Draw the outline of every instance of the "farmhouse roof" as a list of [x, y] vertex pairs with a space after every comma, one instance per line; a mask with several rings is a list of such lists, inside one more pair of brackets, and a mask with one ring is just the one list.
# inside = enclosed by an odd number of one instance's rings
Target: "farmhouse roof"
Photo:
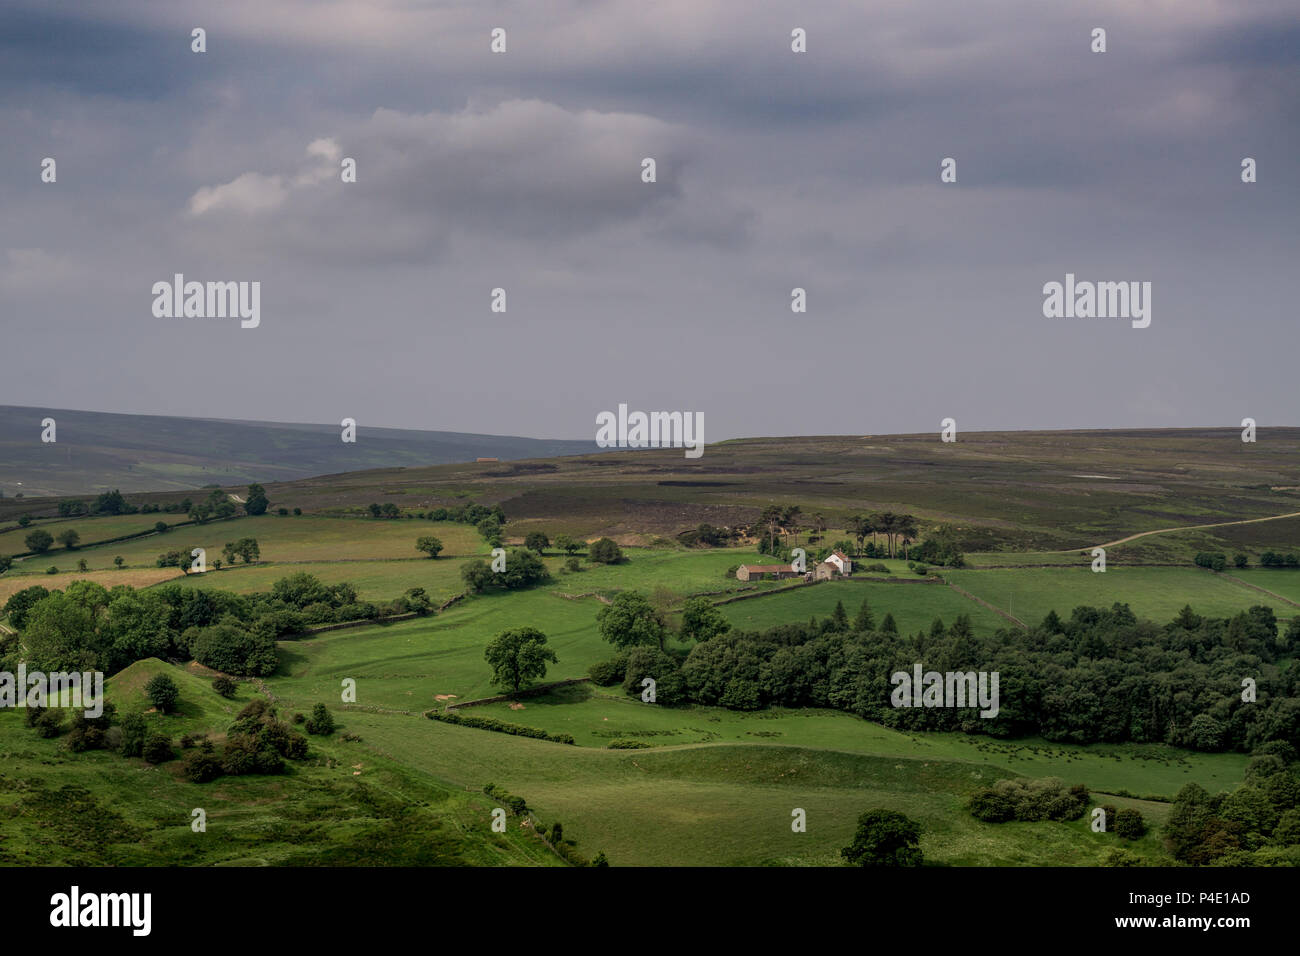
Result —
[[832, 552], [833, 556], [835, 556], [846, 562], [849, 560], [848, 556], [838, 550]]

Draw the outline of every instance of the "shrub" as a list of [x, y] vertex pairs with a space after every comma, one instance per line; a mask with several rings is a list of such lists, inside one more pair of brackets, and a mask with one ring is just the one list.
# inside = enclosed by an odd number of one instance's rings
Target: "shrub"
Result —
[[182, 771], [187, 780], [197, 783], [206, 783], [222, 775], [222, 762], [213, 752], [201, 749], [189, 752], [185, 757], [182, 763]]
[[40, 737], [50, 739], [58, 736], [63, 732], [62, 715], [57, 709], [41, 709], [34, 721], [33, 725]]
[[1121, 808], [1115, 815], [1114, 831], [1119, 837], [1132, 840], [1140, 838], [1146, 831], [1145, 823], [1139, 811], [1131, 808]]
[[233, 699], [237, 691], [237, 681], [226, 675], [220, 675], [212, 680], [212, 689], [218, 694], [224, 698], [229, 699]]
[[147, 734], [147, 726], [142, 715], [135, 713], [129, 713], [124, 718], [120, 727], [121, 737], [118, 749], [119, 754], [124, 757], [142, 757], [144, 744]]
[[311, 716], [305, 722], [305, 729], [308, 734], [328, 736], [334, 732], [335, 724], [331, 714], [323, 703], [317, 703], [313, 708]]
[[626, 656], [621, 654], [609, 660], [595, 663], [589, 667], [588, 674], [593, 682], [599, 686], [610, 686], [623, 682], [626, 670]]
[[174, 759], [175, 755], [172, 748], [170, 739], [166, 735], [151, 731], [145, 738], [142, 755], [147, 762], [155, 765]]
[[623, 562], [625, 559], [620, 547], [611, 538], [603, 537], [590, 545], [588, 551], [588, 558], [591, 562], [606, 564], [615, 564]]
[[618, 749], [622, 750], [639, 749], [646, 749], [650, 747], [650, 744], [638, 740], [621, 738], [612, 740], [607, 744], [607, 749]]

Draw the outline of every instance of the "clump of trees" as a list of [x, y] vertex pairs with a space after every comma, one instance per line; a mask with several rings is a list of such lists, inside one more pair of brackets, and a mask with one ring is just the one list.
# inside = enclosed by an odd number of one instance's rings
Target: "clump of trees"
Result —
[[470, 590], [476, 593], [493, 589], [507, 589], [512, 590], [531, 586], [550, 578], [545, 566], [538, 554], [527, 549], [511, 548], [505, 557], [505, 569], [499, 572], [493, 571], [490, 563], [481, 559], [472, 560], [461, 567], [461, 577]]
[[1163, 833], [1177, 860], [1193, 865], [1243, 866], [1256, 865], [1300, 865], [1300, 765], [1296, 760], [1296, 749], [1290, 741], [1274, 740], [1258, 748], [1247, 769], [1244, 783], [1232, 791], [1212, 795], [1198, 784], [1188, 783], [1177, 793]]
[[1050, 777], [1039, 779], [1020, 778], [999, 780], [991, 788], [982, 788], [971, 795], [967, 806], [973, 816], [985, 822], [1005, 822], [1013, 820], [1033, 822], [1046, 821], [1066, 821], [1078, 819], [1085, 813], [1089, 805], [1089, 793], [1083, 784], [1068, 786], [1058, 778]]
[[256, 539], [252, 537], [245, 537], [233, 542], [224, 543], [222, 554], [227, 563], [233, 565], [237, 557], [243, 559], [244, 563], [248, 564], [260, 559], [260, 548]]

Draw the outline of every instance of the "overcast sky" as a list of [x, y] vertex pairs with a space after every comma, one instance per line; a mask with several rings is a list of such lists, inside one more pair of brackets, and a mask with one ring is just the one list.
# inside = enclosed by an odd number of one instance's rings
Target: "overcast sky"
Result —
[[[0, 403], [110, 411], [423, 428], [590, 439], [601, 409], [702, 411], [707, 441], [747, 435], [926, 432], [951, 415], [960, 429], [1090, 427], [1298, 424], [1296, 274], [1300, 253], [1300, 14], [1294, 0], [824, 2], [531, 0], [524, 2], [225, 0], [221, 3], [5, 1], [0, 26]], [[179, 272], [188, 279], [261, 281], [261, 327], [242, 330], [237, 320], [155, 318], [151, 287]], [[1152, 282], [1151, 326], [1135, 330], [1127, 320], [1044, 318], [1042, 286], [1070, 272], [1082, 280]], [[356, 158], [357, 183], [340, 182], [340, 158]], [[1258, 183], [1241, 183], [1241, 158], [1257, 159]], [[1092, 27], [1107, 29], [1107, 53], [1090, 52]], [[507, 30], [507, 53], [489, 52], [492, 28]], [[791, 313], [793, 287], [807, 289], [808, 313]], [[492, 288], [506, 289], [508, 312], [489, 312]], [[942, 158], [957, 160], [957, 183], [940, 183]], [[808, 53], [790, 52], [792, 28], [806, 29]], [[42, 158], [57, 159], [57, 183], [41, 183]], [[642, 157], [656, 158], [658, 182], [641, 182]], [[207, 30], [207, 53], [190, 52], [192, 28]]]

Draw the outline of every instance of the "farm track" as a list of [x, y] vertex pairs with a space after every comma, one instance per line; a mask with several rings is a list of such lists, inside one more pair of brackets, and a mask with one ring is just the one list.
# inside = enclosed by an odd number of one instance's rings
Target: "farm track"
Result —
[[1147, 531], [1135, 534], [1103, 544], [1087, 546], [1056, 551], [1043, 552], [1051, 554], [1063, 554], [1087, 550], [1094, 548], [1109, 548], [1148, 536], [1194, 530], [1198, 530], [1270, 521], [1291, 518], [1300, 517], [1300, 511], [1286, 514], [1257, 518], [1190, 526], [1184, 526]]

